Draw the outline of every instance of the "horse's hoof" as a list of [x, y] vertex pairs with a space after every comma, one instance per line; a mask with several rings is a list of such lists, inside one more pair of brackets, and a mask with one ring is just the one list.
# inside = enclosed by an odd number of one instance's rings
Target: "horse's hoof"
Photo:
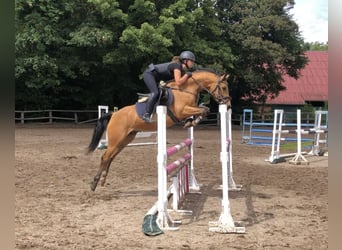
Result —
[[192, 126], [192, 123], [193, 122], [189, 121], [188, 122], [187, 121], [183, 127], [184, 128], [188, 128]]
[[96, 185], [93, 181], [93, 183], [91, 183], [90, 187], [92, 191], [95, 191], [97, 184]]
[[104, 179], [101, 180], [100, 185], [103, 186], [104, 186], [104, 185], [106, 181], [105, 177]]

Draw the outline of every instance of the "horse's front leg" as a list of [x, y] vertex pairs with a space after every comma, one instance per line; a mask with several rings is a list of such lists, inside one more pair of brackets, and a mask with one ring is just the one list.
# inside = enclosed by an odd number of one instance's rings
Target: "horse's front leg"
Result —
[[206, 117], [209, 111], [209, 108], [205, 106], [201, 107], [196, 107], [186, 106], [183, 110], [183, 112], [187, 114], [187, 116], [193, 116], [196, 118], [194, 119], [188, 119], [185, 124], [184, 127], [185, 128], [192, 127], [190, 126], [195, 126], [205, 117]]

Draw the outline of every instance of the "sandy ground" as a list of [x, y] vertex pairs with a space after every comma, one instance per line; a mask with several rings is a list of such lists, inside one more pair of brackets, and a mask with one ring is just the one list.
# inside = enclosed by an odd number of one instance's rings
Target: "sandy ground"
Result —
[[[222, 191], [218, 188], [221, 183], [220, 145], [219, 141], [220, 135], [218, 128], [195, 128], [195, 172], [197, 180], [201, 185], [201, 194], [188, 194], [182, 208], [194, 211], [192, 215], [183, 215], [172, 213], [172, 219], [182, 219], [182, 225], [178, 231], [166, 231], [161, 236], [149, 237], [142, 233], [142, 224], [144, 216], [157, 199], [157, 183], [156, 146], [126, 147], [111, 165], [106, 185], [92, 192], [89, 185], [97, 170], [103, 150], [98, 150], [90, 155], [85, 155], [84, 151], [90, 140], [93, 126], [52, 125], [17, 125], [15, 131], [15, 249], [258, 249], [328, 249], [328, 156], [307, 156], [310, 165], [292, 165], [287, 162], [272, 165], [264, 160], [270, 156], [270, 147], [252, 146], [241, 143], [241, 131], [233, 129], [233, 166], [235, 183], [243, 186], [242, 190], [229, 192], [231, 211], [234, 221], [242, 221], [246, 228], [246, 234], [222, 234], [209, 232], [208, 221], [218, 221], [221, 211]], [[168, 129], [168, 144], [174, 145], [186, 137], [188, 131], [178, 128]]]

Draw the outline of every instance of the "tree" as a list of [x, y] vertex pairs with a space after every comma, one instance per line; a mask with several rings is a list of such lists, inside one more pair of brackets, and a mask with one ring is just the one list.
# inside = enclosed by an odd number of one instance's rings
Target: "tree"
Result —
[[[83, 1], [75, 1], [71, 2], [62, 0], [58, 2], [49, 0], [33, 0], [27, 1], [17, 0], [15, 12], [16, 41], [15, 46], [16, 63], [15, 67], [16, 89], [16, 106], [23, 108], [27, 107], [34, 108], [50, 108], [57, 107], [86, 108], [94, 105], [94, 102], [99, 102], [103, 97], [100, 92], [97, 96], [93, 96], [100, 87], [106, 87], [112, 77], [102, 75], [109, 70], [102, 61], [108, 48], [113, 49], [114, 38], [119, 37], [126, 21], [127, 15], [123, 14], [116, 3], [110, 0], [107, 4], [104, 0], [98, 5]], [[26, 92], [33, 93], [27, 97]]]
[[221, 10], [218, 14], [222, 24], [223, 38], [231, 47], [233, 62], [231, 82], [230, 86], [236, 106], [251, 105], [255, 103], [263, 104], [268, 97], [274, 97], [278, 95], [280, 91], [284, 89], [282, 85], [282, 75], [287, 74], [294, 78], [298, 78], [299, 70], [305, 66], [307, 59], [304, 54], [303, 40], [300, 36], [298, 26], [292, 19], [288, 12], [294, 5], [294, 1], [280, 0], [267, 0], [261, 1], [253, 0], [249, 1], [241, 0], [232, 0], [227, 5], [227, 1], [217, 1], [217, 9]]
[[287, 74], [293, 77], [298, 77], [298, 71], [306, 64], [303, 42], [296, 24], [288, 13], [289, 8], [293, 7], [293, 1], [277, 0], [236, 0], [226, 1], [198, 0], [156, 1], [134, 0], [79, 0], [70, 2], [63, 0], [58, 2], [50, 0], [16, 0], [15, 18], [16, 38], [15, 50], [16, 56], [16, 108], [93, 108], [100, 104], [114, 105], [120, 107], [133, 103], [136, 99], [136, 92], [142, 92], [146, 90], [140, 75], [149, 63], [157, 63], [169, 60], [183, 50], [192, 50], [196, 55], [199, 67], [211, 67], [222, 73], [227, 72], [231, 74], [229, 82], [235, 108], [254, 102], [263, 103], [268, 96], [276, 96], [282, 89], [282, 75]]
[[316, 41], [318, 42], [305, 42], [304, 47], [306, 51], [328, 51], [328, 42], [324, 43], [320, 42]]

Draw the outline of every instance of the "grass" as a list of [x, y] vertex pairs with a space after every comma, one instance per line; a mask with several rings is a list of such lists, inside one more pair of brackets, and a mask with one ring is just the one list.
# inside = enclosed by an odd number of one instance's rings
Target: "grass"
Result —
[[[297, 142], [288, 142], [284, 144], [279, 145], [281, 146], [279, 147], [283, 150], [290, 150], [294, 151], [297, 150]], [[301, 145], [302, 149], [304, 149], [312, 146], [312, 142], [302, 142]]]

